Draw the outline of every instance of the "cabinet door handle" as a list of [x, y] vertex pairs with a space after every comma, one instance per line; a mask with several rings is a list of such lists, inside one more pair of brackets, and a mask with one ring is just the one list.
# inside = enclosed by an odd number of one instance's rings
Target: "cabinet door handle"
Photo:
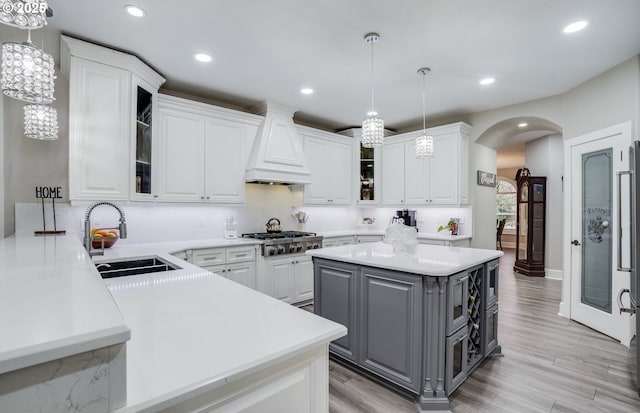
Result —
[[158, 198], [158, 196], [159, 195], [155, 194], [154, 193], [153, 198]]
[[464, 277], [458, 280], [454, 283], [454, 286], [460, 285], [461, 284], [468, 280], [469, 277], [467, 276]]

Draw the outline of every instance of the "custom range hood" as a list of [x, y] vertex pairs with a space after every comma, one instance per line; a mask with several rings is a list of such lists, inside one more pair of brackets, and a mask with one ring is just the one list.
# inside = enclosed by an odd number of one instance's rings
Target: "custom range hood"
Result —
[[251, 183], [280, 184], [310, 184], [310, 174], [302, 148], [302, 143], [293, 121], [294, 110], [270, 101], [267, 101], [255, 107], [255, 112], [265, 117], [258, 130], [248, 161], [246, 171], [246, 182]]

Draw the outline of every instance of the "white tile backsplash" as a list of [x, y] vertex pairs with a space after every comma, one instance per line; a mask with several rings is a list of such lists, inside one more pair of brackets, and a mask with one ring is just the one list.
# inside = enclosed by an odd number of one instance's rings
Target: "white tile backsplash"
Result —
[[[338, 206], [304, 206], [301, 187], [289, 186], [246, 184], [246, 205], [199, 205], [179, 204], [168, 205], [138, 203], [134, 204], [118, 203], [125, 213], [129, 238], [118, 242], [138, 243], [158, 241], [215, 238], [224, 238], [224, 222], [227, 217], [234, 216], [238, 224], [238, 233], [264, 232], [266, 222], [273, 217], [280, 219], [283, 230], [302, 230], [314, 232], [333, 231], [366, 228], [358, 225], [359, 220], [364, 217], [375, 218], [375, 224], [369, 229], [385, 229], [398, 208]], [[460, 234], [471, 235], [472, 223], [472, 208], [424, 208], [415, 208], [419, 231], [427, 233], [436, 232], [438, 226], [446, 224], [451, 216], [464, 219], [460, 226]], [[32, 235], [34, 231], [43, 229], [41, 203], [16, 203], [16, 235]], [[82, 236], [86, 206], [71, 206], [67, 204], [56, 204], [57, 228]], [[93, 210], [92, 219], [102, 227], [118, 226], [118, 214], [115, 209], [101, 205]], [[299, 224], [292, 214], [299, 210], [310, 214], [307, 224]], [[53, 229], [51, 203], [47, 203], [44, 210], [48, 229]]]

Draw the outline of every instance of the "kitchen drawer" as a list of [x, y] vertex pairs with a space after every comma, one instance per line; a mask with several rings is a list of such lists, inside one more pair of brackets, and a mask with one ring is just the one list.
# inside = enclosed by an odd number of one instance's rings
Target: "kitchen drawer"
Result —
[[438, 245], [445, 245], [444, 241], [440, 240], [432, 239], [421, 238], [418, 238], [418, 240], [419, 244]]
[[252, 261], [255, 260], [256, 251], [254, 245], [247, 246], [226, 248], [226, 263], [229, 264], [240, 262]]
[[378, 242], [383, 240], [384, 236], [380, 235], [360, 235], [356, 236], [358, 244], [359, 243]]
[[206, 266], [200, 267], [203, 269], [211, 272], [221, 276], [225, 276], [226, 265], [211, 265], [210, 266]]
[[339, 237], [332, 237], [326, 238], [326, 236], [323, 240], [323, 248], [330, 247], [347, 245], [351, 245], [354, 244], [355, 240], [354, 236], [343, 236]]
[[193, 250], [192, 261], [196, 266], [203, 267], [224, 264], [226, 261], [225, 248], [209, 248], [207, 249], [201, 249]]

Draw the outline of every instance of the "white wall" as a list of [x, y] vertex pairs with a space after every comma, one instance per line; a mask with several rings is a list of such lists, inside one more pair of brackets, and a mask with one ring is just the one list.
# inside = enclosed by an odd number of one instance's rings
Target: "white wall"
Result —
[[525, 145], [525, 164], [533, 176], [547, 176], [545, 228], [545, 267], [547, 275], [552, 278], [562, 278], [562, 242], [563, 236], [562, 217], [563, 205], [562, 182], [564, 160], [563, 155], [563, 141], [561, 135], [550, 135], [530, 142]]
[[640, 54], [573, 89], [562, 96], [562, 117], [563, 135], [565, 139], [571, 138], [627, 121], [632, 120], [632, 131], [634, 138], [638, 138], [640, 134]]
[[[54, 96], [57, 100], [51, 105], [58, 111], [59, 139], [55, 141], [39, 141], [24, 137], [23, 112], [24, 102], [5, 97], [3, 107], [4, 151], [3, 157], [4, 169], [4, 212], [4, 234], [9, 235], [14, 233], [14, 206], [16, 202], [36, 202], [34, 187], [39, 186], [61, 186], [63, 190], [63, 201], [68, 201], [68, 80], [59, 71], [59, 33], [49, 29], [32, 30], [32, 42], [39, 46], [44, 43], [44, 50], [52, 55], [57, 65]], [[0, 24], [0, 39], [4, 42], [22, 42], [26, 40], [26, 31]]]
[[473, 222], [471, 246], [475, 248], [496, 249], [496, 230], [495, 226], [496, 218], [496, 189], [489, 187], [477, 185], [477, 181], [476, 174], [478, 170], [494, 173], [496, 172], [496, 150], [485, 146], [474, 143], [470, 143], [469, 157], [470, 165], [469, 188], [471, 199], [471, 205], [473, 205]]
[[[545, 119], [562, 126], [564, 139], [574, 137], [587, 132], [600, 129], [625, 121], [631, 120], [633, 124], [634, 137], [640, 136], [640, 55], [635, 57], [582, 84], [565, 94], [473, 114], [468, 118], [472, 127], [470, 142], [476, 142], [490, 127], [507, 119], [532, 116]], [[472, 201], [474, 217], [473, 241], [471, 246], [485, 248], [493, 248], [493, 239], [495, 231], [495, 197], [488, 196], [486, 189], [475, 185], [471, 180]], [[495, 148], [499, 148], [510, 136], [500, 133], [499, 139], [486, 139], [485, 144], [490, 146], [476, 145], [471, 147], [471, 173], [476, 174], [474, 169], [482, 169], [491, 172], [495, 172]], [[487, 169], [492, 166], [487, 158], [492, 155], [488, 152], [493, 152], [494, 162], [493, 169]], [[481, 146], [485, 149], [477, 149]]]

